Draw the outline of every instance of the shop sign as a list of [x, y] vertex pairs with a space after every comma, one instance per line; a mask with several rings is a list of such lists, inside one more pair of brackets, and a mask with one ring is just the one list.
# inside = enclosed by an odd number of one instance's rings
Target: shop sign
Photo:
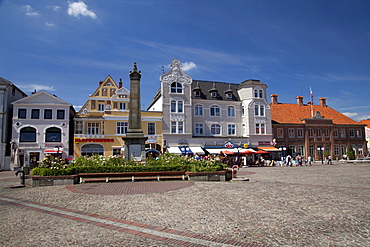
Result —
[[114, 142], [114, 139], [112, 138], [75, 138], [75, 143], [84, 142]]
[[151, 143], [152, 144], [157, 142], [157, 140], [153, 138], [154, 139], [149, 139], [148, 138], [147, 143]]
[[187, 145], [188, 143], [188, 141], [184, 139], [180, 139], [182, 140], [179, 140], [178, 144], [181, 145]]
[[224, 145], [226, 149], [227, 148], [233, 148], [234, 146], [234, 144], [230, 141], [226, 141]]
[[270, 145], [272, 144], [268, 141], [266, 142], [258, 142], [258, 145]]

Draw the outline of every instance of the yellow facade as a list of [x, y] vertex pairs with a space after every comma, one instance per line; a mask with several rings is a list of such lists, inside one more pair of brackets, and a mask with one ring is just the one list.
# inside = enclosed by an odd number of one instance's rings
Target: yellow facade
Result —
[[[126, 133], [129, 127], [128, 125], [130, 97], [130, 91], [122, 86], [122, 82], [117, 85], [111, 77], [107, 76], [105, 80], [100, 82], [98, 87], [94, 93], [89, 96], [87, 101], [74, 118], [75, 127], [74, 142], [74, 157], [96, 154], [107, 156], [116, 155], [123, 155], [124, 142], [121, 138], [126, 136]], [[163, 147], [162, 126], [162, 112], [155, 112], [141, 111], [142, 123], [142, 129], [145, 136], [149, 138], [146, 143], [146, 149], [153, 148], [162, 152]]]

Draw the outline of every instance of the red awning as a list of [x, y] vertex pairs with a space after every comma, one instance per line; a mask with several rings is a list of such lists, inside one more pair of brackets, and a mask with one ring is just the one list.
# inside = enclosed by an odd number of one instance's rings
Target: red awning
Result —
[[[45, 153], [56, 153], [58, 152], [53, 149], [48, 149], [43, 152]], [[60, 151], [59, 149], [59, 153], [62, 153], [61, 149]]]
[[254, 153], [259, 154], [265, 154], [269, 153], [269, 152], [261, 150], [258, 151]]

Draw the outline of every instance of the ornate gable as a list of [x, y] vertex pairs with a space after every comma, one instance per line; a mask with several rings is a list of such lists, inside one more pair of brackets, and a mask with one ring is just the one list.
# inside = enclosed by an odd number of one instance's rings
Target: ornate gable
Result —
[[177, 82], [183, 85], [183, 86], [190, 85], [192, 82], [192, 78], [184, 72], [181, 68], [181, 63], [178, 59], [174, 58], [172, 62], [170, 66], [171, 66], [171, 69], [160, 76], [160, 79], [162, 83], [170, 84], [174, 82]]

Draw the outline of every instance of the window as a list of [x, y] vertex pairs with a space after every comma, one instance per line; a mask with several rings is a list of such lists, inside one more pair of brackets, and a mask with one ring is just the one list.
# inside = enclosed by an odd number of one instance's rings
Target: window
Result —
[[314, 137], [314, 129], [313, 128], [309, 128], [309, 137]]
[[235, 124], [228, 124], [228, 135], [235, 135], [236, 133], [236, 128]]
[[322, 129], [318, 129], [316, 130], [317, 134], [317, 137], [322, 137]]
[[183, 111], [183, 101], [178, 101], [172, 100], [171, 103], [171, 112], [174, 113], [182, 113]]
[[328, 138], [330, 137], [330, 129], [325, 129], [325, 137]]
[[59, 128], [53, 127], [52, 128], [48, 128], [46, 131], [45, 140], [45, 142], [61, 142], [61, 130]]
[[231, 106], [228, 106], [227, 111], [228, 117], [235, 117], [235, 107]]
[[346, 146], [347, 145], [343, 144], [342, 143], [341, 148], [342, 155], [345, 155], [347, 151]]
[[355, 137], [355, 133], [354, 129], [350, 129], [349, 131], [349, 135], [351, 138]]
[[243, 122], [242, 127], [242, 134], [245, 135], [247, 134], [246, 130], [246, 126]]
[[362, 130], [361, 129], [357, 129], [357, 137], [362, 137]]
[[257, 105], [255, 105], [255, 116], [258, 116], [259, 114], [259, 106]]
[[203, 106], [198, 104], [199, 105], [195, 105], [194, 114], [196, 116], [203, 116]]
[[232, 99], [233, 95], [232, 93], [228, 93], [227, 96], [228, 99]]
[[104, 149], [102, 145], [98, 144], [86, 144], [82, 146], [81, 151], [81, 155], [84, 156], [91, 156], [95, 154], [100, 155], [104, 155]]
[[294, 156], [296, 153], [296, 146], [294, 145], [290, 145], [289, 147], [290, 153]]
[[218, 95], [217, 92], [212, 92], [211, 95], [212, 98], [217, 98]]
[[333, 129], [333, 134], [334, 138], [338, 138], [338, 129]]
[[220, 135], [221, 133], [221, 128], [219, 124], [212, 124], [211, 127], [211, 135]]
[[38, 109], [32, 109], [31, 112], [31, 119], [39, 119], [40, 110]]
[[294, 138], [295, 137], [295, 133], [294, 128], [289, 128], [288, 131], [288, 137], [290, 138]]
[[265, 124], [263, 123], [261, 123], [261, 134], [265, 134]]
[[88, 123], [88, 131], [87, 131], [89, 135], [98, 135], [99, 133], [99, 123]]
[[277, 128], [277, 136], [278, 138], [282, 138], [284, 134], [283, 128]]
[[116, 128], [117, 134], [126, 134], [128, 130], [128, 122], [116, 122]]
[[98, 111], [104, 111], [104, 104], [98, 104]]
[[65, 110], [57, 110], [57, 119], [65, 119]]
[[122, 102], [118, 105], [120, 106], [119, 109], [122, 110], [126, 110], [126, 103], [122, 103]]
[[260, 116], [264, 116], [265, 115], [264, 112], [264, 106], [262, 105], [260, 105]]
[[45, 109], [44, 112], [44, 119], [52, 119], [52, 110], [50, 109]]
[[309, 154], [310, 156], [314, 156], [315, 154], [315, 149], [313, 145], [310, 145], [309, 148]]
[[26, 128], [22, 128], [20, 132], [20, 142], [36, 142], [36, 129], [32, 127], [24, 127]]
[[195, 134], [198, 135], [202, 135], [204, 134], [203, 129], [203, 124], [201, 123], [196, 123], [195, 126]]
[[340, 136], [341, 138], [345, 138], [346, 136], [345, 129], [340, 129]]
[[263, 91], [261, 90], [259, 90], [259, 98], [263, 98]]
[[298, 145], [298, 153], [303, 156], [305, 155], [304, 152], [304, 146], [302, 145]]
[[83, 134], [83, 122], [81, 121], [77, 121], [75, 125], [75, 134]]
[[149, 122], [148, 125], [148, 135], [155, 135], [156, 133], [156, 124], [153, 122]]
[[171, 121], [171, 133], [174, 134], [182, 134], [184, 130], [183, 127], [184, 129], [183, 122], [181, 121]]
[[26, 119], [27, 111], [27, 109], [18, 109], [18, 119]]
[[297, 131], [297, 137], [299, 138], [303, 138], [304, 137], [303, 128], [298, 128]]
[[358, 144], [358, 150], [357, 148], [358, 152], [358, 155], [363, 155], [363, 145], [362, 144]]
[[339, 154], [339, 145], [338, 144], [334, 144], [334, 154], [335, 156], [339, 156], [340, 152]]
[[220, 107], [216, 106], [211, 106], [210, 111], [210, 116], [220, 116]]
[[182, 88], [181, 84], [177, 82], [173, 82], [171, 85], [171, 93], [182, 93]]
[[258, 90], [254, 90], [254, 97], [257, 98], [258, 98]]
[[245, 112], [245, 108], [243, 104], [242, 109], [242, 115], [244, 118]]
[[196, 97], [200, 97], [201, 95], [201, 91], [197, 90], [196, 92], [195, 90], [195, 95]]
[[260, 134], [260, 124], [258, 123], [256, 123], [256, 134]]
[[113, 148], [112, 151], [113, 156], [120, 156], [121, 154], [121, 148]]

